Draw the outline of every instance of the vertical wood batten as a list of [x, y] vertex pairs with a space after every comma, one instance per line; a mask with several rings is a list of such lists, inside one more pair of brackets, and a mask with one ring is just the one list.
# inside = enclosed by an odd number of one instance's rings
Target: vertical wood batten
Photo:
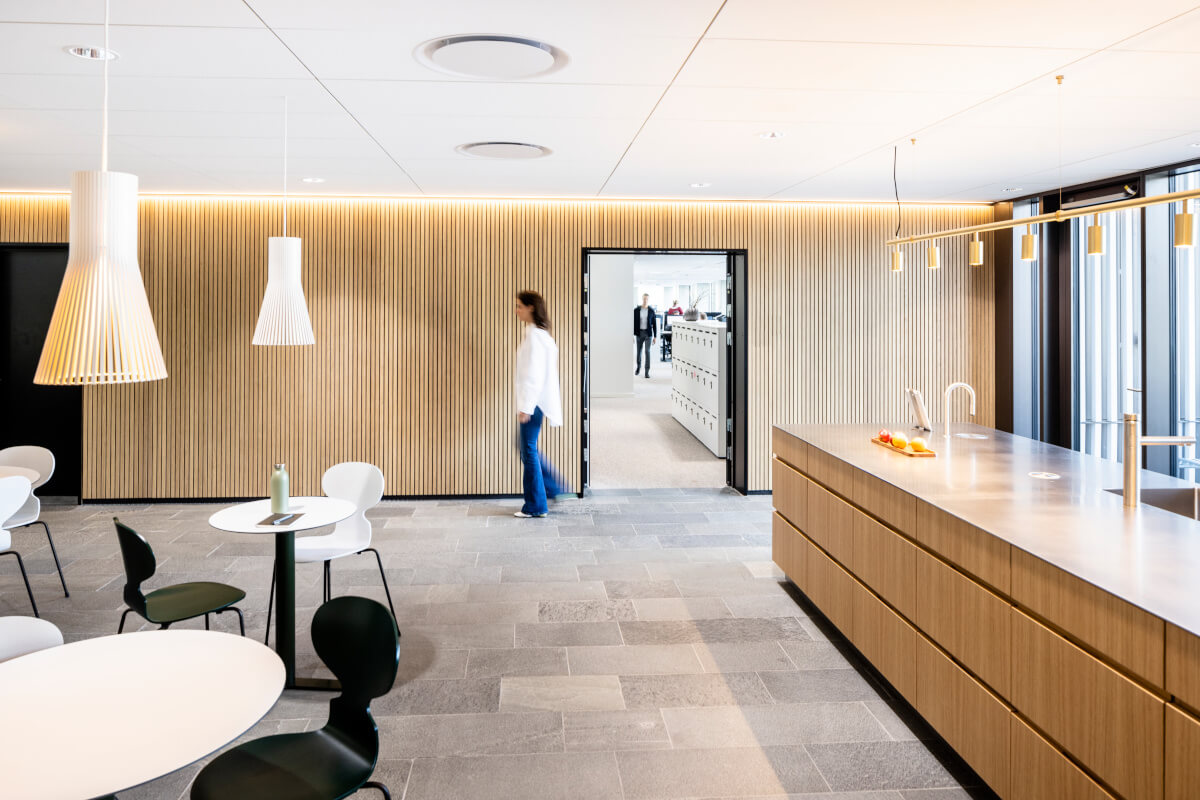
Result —
[[[339, 460], [371, 460], [385, 471], [388, 494], [487, 494], [519, 491], [511, 376], [521, 332], [512, 317], [513, 293], [533, 288], [546, 295], [559, 347], [566, 426], [545, 431], [545, 449], [575, 487], [579, 477], [581, 250], [586, 247], [744, 249], [748, 250], [750, 488], [769, 489], [770, 425], [802, 422], [902, 424], [908, 417], [901, 388], [920, 387], [933, 402], [953, 380], [968, 380], [979, 392], [978, 422], [992, 424], [995, 392], [991, 238], [985, 268], [966, 267], [967, 239], [941, 240], [943, 267], [934, 274], [924, 268], [924, 246], [905, 246], [906, 271], [891, 275], [884, 241], [894, 230], [895, 206], [874, 205], [498, 200], [302, 199], [289, 203], [289, 232], [303, 239], [303, 283], [318, 343], [304, 348], [252, 347], [249, 342], [265, 284], [267, 237], [281, 234], [282, 203], [277, 199], [159, 197], [139, 201], [139, 260], [167, 362], [169, 379], [151, 384], [84, 388], [84, 496], [88, 498], [253, 496], [263, 494], [271, 462], [288, 462], [295, 493], [319, 493], [322, 471]], [[64, 196], [0, 196], [0, 242], [66, 242], [69, 203]], [[992, 220], [987, 206], [912, 206], [904, 209], [906, 230], [950, 228]], [[955, 417], [966, 415], [966, 399], [956, 400]]]

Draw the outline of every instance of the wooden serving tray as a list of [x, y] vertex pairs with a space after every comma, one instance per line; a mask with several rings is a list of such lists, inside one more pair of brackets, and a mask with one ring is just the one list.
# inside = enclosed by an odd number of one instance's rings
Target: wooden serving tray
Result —
[[906, 446], [903, 450], [895, 447], [889, 443], [882, 441], [879, 437], [875, 437], [870, 440], [876, 444], [887, 449], [892, 452], [898, 453], [910, 457], [922, 458], [929, 457], [936, 457], [936, 452], [931, 450], [920, 452], [913, 451], [910, 446]]

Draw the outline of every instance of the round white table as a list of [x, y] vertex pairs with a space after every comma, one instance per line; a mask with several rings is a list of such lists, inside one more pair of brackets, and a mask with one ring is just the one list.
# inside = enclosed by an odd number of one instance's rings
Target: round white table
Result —
[[4, 722], [0, 727], [0, 797], [29, 799], [100, 798], [171, 773], [223, 747], [257, 723], [275, 705], [284, 685], [284, 667], [277, 655], [260, 643], [237, 635], [198, 630], [161, 630], [100, 637], [42, 650], [0, 664], [0, 701]]
[[284, 664], [286, 672], [285, 688], [335, 690], [340, 688], [336, 681], [296, 677], [295, 671], [295, 533], [331, 525], [349, 517], [355, 512], [356, 506], [349, 501], [328, 497], [292, 497], [290, 501], [290, 512], [302, 515], [285, 525], [264, 525], [260, 523], [271, 514], [269, 499], [246, 502], [220, 510], [210, 517], [209, 524], [213, 527], [225, 531], [250, 534], [275, 534], [276, 598], [276, 651]]
[[4, 478], [16, 476], [27, 478], [31, 484], [36, 483], [40, 477], [41, 473], [35, 470], [23, 467], [0, 465], [0, 478]]

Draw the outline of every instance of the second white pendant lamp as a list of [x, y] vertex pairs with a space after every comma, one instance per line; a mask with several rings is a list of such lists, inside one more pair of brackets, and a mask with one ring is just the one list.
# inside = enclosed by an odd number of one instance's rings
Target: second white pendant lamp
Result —
[[287, 236], [287, 102], [284, 98], [284, 155], [283, 236], [268, 238], [268, 273], [267, 284], [252, 341], [253, 345], [314, 345], [315, 339], [301, 281], [301, 238]]

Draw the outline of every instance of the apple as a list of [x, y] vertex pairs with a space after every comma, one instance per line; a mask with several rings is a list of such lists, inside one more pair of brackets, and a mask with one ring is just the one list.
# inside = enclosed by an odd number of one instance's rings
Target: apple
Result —
[[909, 443], [906, 434], [897, 432], [893, 434], [891, 438], [891, 444], [898, 449], [904, 449]]
[[914, 452], [924, 452], [928, 450], [928, 446], [926, 440], [921, 437], [914, 437], [909, 444]]
[[877, 434], [877, 438], [881, 441], [885, 443], [890, 443], [892, 436], [890, 432], [886, 429], [881, 429]]

